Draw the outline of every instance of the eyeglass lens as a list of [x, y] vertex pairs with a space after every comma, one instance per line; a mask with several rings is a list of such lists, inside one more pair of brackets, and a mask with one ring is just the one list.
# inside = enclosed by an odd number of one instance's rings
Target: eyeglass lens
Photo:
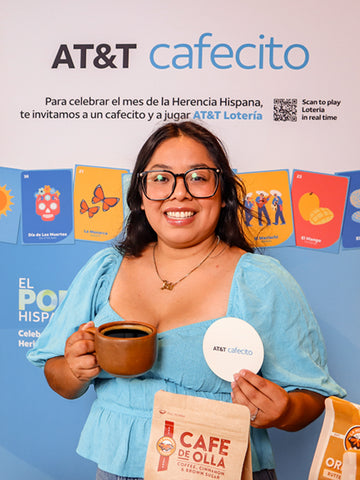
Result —
[[[187, 172], [183, 176], [187, 190], [193, 197], [202, 198], [210, 197], [215, 194], [218, 184], [218, 173], [213, 170], [205, 168], [201, 168], [199, 169], [193, 169]], [[164, 171], [148, 171], [143, 178], [143, 184], [146, 196], [150, 199], [157, 200], [165, 199], [171, 196], [171, 195], [175, 189], [176, 176], [172, 172]]]

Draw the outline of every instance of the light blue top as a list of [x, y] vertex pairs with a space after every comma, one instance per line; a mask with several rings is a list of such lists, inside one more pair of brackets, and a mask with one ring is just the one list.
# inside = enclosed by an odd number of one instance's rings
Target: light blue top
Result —
[[[177, 328], [158, 334], [158, 358], [151, 371], [142, 376], [130, 379], [112, 377], [103, 371], [94, 381], [97, 398], [94, 402], [80, 438], [77, 453], [96, 462], [101, 469], [119, 475], [142, 478], [152, 418], [153, 395], [160, 389], [170, 392], [210, 398], [230, 402], [231, 384], [219, 378], [208, 368], [203, 356], [202, 344], [205, 331], [216, 319], [209, 320]], [[264, 342], [264, 362], [260, 374], [289, 391], [300, 388], [312, 390], [326, 396], [333, 395], [343, 397], [346, 393], [328, 374], [324, 342], [313, 314], [298, 284], [277, 260], [266, 256], [246, 253], [240, 259], [234, 273], [226, 316], [241, 318], [255, 327]], [[94, 255], [82, 269], [71, 284], [66, 297], [41, 335], [35, 346], [28, 354], [28, 359], [37, 366], [44, 366], [47, 359], [64, 354], [65, 340], [83, 323], [94, 320], [96, 326], [106, 322], [123, 320], [111, 308], [108, 301], [113, 282], [123, 257], [113, 248], [107, 248]], [[251, 442], [253, 470], [257, 471], [266, 468], [274, 468], [273, 454], [266, 429], [251, 428]]]

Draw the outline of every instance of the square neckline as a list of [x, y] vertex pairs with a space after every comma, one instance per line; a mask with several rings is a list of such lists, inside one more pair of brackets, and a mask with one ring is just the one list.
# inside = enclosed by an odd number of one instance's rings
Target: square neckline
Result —
[[[126, 322], [127, 320], [120, 316], [113, 308], [110, 303], [110, 294], [117, 274], [121, 266], [123, 259], [123, 255], [119, 254], [119, 262], [116, 264], [112, 273], [113, 275], [112, 280], [109, 284], [106, 294], [106, 303], [104, 306], [115, 316], [121, 321]], [[238, 260], [232, 276], [231, 285], [229, 292], [226, 310], [225, 317], [229, 316], [229, 311], [231, 307], [231, 300], [235, 283], [234, 281], [240, 268], [240, 264], [243, 258], [249, 255], [253, 255], [248, 252], [244, 252]], [[213, 319], [208, 319], [197, 322], [176, 327], [161, 331], [156, 335], [161, 336], [170, 332], [175, 332], [180, 329], [184, 329], [188, 327], [192, 327], [195, 325], [203, 325], [207, 323], [211, 323], [219, 319], [224, 317], [218, 317]]]

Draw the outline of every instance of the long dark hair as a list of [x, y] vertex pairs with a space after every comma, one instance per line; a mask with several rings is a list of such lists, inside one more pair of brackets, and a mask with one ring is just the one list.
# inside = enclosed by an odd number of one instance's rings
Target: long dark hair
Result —
[[152, 156], [161, 143], [168, 139], [185, 135], [202, 144], [217, 167], [222, 170], [220, 182], [221, 197], [225, 205], [221, 211], [215, 233], [226, 243], [230, 246], [236, 246], [248, 252], [254, 252], [254, 247], [244, 231], [245, 222], [240, 220], [239, 216], [243, 219], [246, 208], [243, 202], [246, 194], [244, 185], [231, 169], [225, 148], [220, 140], [212, 133], [201, 125], [190, 121], [178, 123], [167, 123], [156, 130], [147, 140], [139, 152], [134, 168], [127, 196], [127, 202], [130, 210], [125, 229], [125, 237], [117, 242], [115, 246], [121, 253], [127, 256], [140, 256], [147, 245], [157, 240], [157, 235], [150, 225], [142, 208], [142, 195], [141, 186], [137, 175], [145, 170]]

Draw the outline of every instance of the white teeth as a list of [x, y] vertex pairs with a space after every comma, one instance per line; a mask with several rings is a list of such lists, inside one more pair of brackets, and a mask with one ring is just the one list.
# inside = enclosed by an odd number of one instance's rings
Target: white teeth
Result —
[[186, 211], [168, 211], [167, 213], [166, 211], [166, 215], [173, 218], [185, 218], [190, 217], [194, 215], [194, 212]]

